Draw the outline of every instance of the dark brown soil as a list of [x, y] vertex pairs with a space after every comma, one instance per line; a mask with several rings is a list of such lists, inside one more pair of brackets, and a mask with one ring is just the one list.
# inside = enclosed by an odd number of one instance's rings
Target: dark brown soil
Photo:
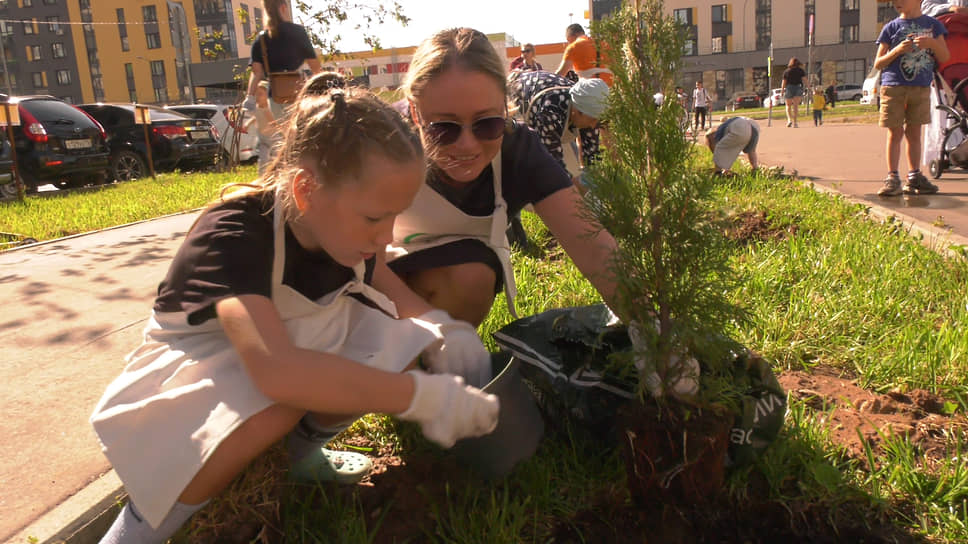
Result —
[[[753, 470], [741, 500], [713, 493], [694, 504], [673, 500], [666, 504], [654, 500], [647, 508], [635, 503], [625, 480], [602, 484], [580, 511], [552, 521], [545, 537], [551, 543], [691, 543], [696, 542], [729, 543], [841, 543], [893, 543], [926, 542], [894, 526], [886, 513], [876, 513], [859, 501], [837, 497], [821, 502], [800, 498], [795, 482], [790, 482], [788, 498], [782, 503], [767, 500], [766, 482]], [[830, 369], [816, 368], [810, 372], [790, 371], [779, 374], [779, 380], [792, 398], [804, 400], [825, 423], [832, 441], [848, 456], [864, 464], [867, 457], [861, 435], [877, 457], [882, 453], [883, 435], [904, 434], [922, 453], [921, 461], [927, 466], [953, 454], [945, 449], [944, 434], [968, 429], [965, 418], [944, 416], [945, 400], [922, 390], [881, 395], [859, 388], [855, 381]], [[481, 486], [481, 480], [463, 470], [451, 457], [436, 455], [397, 456], [388, 447], [371, 455], [375, 467], [370, 476], [357, 486], [324, 485], [324, 495], [356, 505], [376, 531], [372, 542], [425, 542], [436, 530], [435, 509], [446, 506], [448, 493], [466, 486]], [[193, 521], [195, 536], [185, 542], [285, 542], [280, 530], [286, 514], [279, 511], [284, 493], [303, 493], [311, 502], [322, 500], [304, 488], [281, 484], [279, 451], [275, 457], [258, 461], [263, 464], [247, 471], [230, 494], [234, 497], [210, 508], [209, 513]], [[355, 437], [346, 443], [366, 448], [374, 445]], [[317, 537], [334, 532], [333, 528], [320, 528]], [[545, 440], [566, 440], [554, 433]], [[326, 504], [317, 507], [325, 512]]]

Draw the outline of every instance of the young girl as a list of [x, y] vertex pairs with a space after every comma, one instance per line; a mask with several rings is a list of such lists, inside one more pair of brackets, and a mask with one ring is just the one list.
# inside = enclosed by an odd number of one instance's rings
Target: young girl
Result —
[[[131, 498], [102, 542], [163, 542], [259, 454], [300, 424], [289, 451], [295, 463], [362, 414], [383, 411], [420, 424], [425, 436], [447, 448], [460, 438], [485, 434], [494, 429], [498, 411], [497, 399], [465, 384], [456, 374], [474, 376], [476, 382], [488, 381], [491, 360], [472, 326], [458, 322], [418, 298], [385, 266], [383, 253], [397, 215], [409, 206], [426, 173], [420, 141], [394, 111], [363, 90], [332, 90], [320, 79], [310, 80], [284, 129], [284, 145], [264, 179], [223, 197], [203, 212], [187, 236], [159, 290], [142, 346], [129, 355], [127, 368], [107, 389], [90, 418], [105, 452]], [[420, 353], [433, 374], [408, 369]]]
[[423, 42], [414, 53], [403, 89], [407, 97], [407, 114], [419, 131], [432, 162], [425, 184], [420, 189], [412, 205], [398, 217], [394, 227], [392, 247], [387, 250], [391, 266], [417, 294], [461, 320], [478, 325], [488, 313], [503, 283], [513, 315], [515, 287], [506, 234], [508, 218], [530, 203], [575, 263], [610, 304], [615, 286], [607, 267], [616, 244], [610, 234], [582, 219], [580, 197], [567, 172], [551, 156], [534, 131], [506, 119], [504, 64], [484, 34], [471, 28], [444, 30]]

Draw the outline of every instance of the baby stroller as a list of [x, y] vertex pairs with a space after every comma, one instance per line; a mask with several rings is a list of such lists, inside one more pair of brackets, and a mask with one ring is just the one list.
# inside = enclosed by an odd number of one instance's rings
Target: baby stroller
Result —
[[946, 14], [938, 17], [949, 31], [947, 42], [951, 56], [949, 60], [937, 70], [934, 76], [932, 99], [932, 117], [926, 133], [923, 154], [924, 162], [928, 164], [931, 175], [936, 179], [940, 178], [944, 171], [953, 167], [968, 169], [968, 15], [954, 14]]

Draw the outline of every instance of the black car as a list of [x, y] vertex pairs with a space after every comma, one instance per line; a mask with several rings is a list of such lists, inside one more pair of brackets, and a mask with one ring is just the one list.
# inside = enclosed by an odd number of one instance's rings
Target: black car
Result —
[[135, 106], [147, 108], [149, 113], [148, 137], [151, 143], [151, 157], [156, 171], [202, 169], [213, 166], [219, 149], [219, 142], [213, 131], [211, 122], [204, 119], [197, 119], [157, 106], [138, 105], [127, 103], [96, 103], [77, 106], [101, 123], [108, 135], [111, 171], [115, 180], [130, 180], [150, 175], [147, 150], [143, 125], [135, 124]]
[[78, 187], [90, 183], [99, 184], [105, 182], [109, 156], [104, 128], [89, 115], [70, 104], [52, 96], [22, 96], [9, 98], [11, 105], [17, 104], [21, 125], [14, 130], [18, 169], [27, 190], [33, 193], [38, 186], [51, 183], [59, 187]]
[[761, 107], [761, 98], [754, 93], [746, 92], [738, 92], [733, 94], [730, 100], [727, 104], [727, 109], [734, 111], [738, 109], [749, 108], [754, 108]]

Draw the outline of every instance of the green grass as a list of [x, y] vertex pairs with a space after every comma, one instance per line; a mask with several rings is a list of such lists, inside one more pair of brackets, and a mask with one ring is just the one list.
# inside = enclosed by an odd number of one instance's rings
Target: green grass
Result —
[[[733, 296], [751, 311], [754, 321], [748, 329], [732, 331], [743, 343], [774, 361], [776, 371], [828, 365], [859, 375], [862, 384], [877, 391], [923, 387], [955, 401], [951, 408], [963, 414], [968, 407], [968, 337], [960, 328], [968, 319], [968, 261], [929, 250], [898, 223], [873, 221], [863, 208], [839, 197], [818, 193], [797, 181], [779, 177], [739, 175], [723, 181], [715, 197], [724, 213], [765, 212], [771, 231], [784, 234], [735, 244], [732, 263], [747, 278]], [[407, 497], [379, 498], [376, 507], [370, 502], [379, 489], [322, 487], [286, 492], [282, 498], [287, 542], [376, 542], [390, 515], [420, 514], [421, 542], [547, 542], [564, 527], [592, 542], [601, 535], [582, 533], [589, 512], [606, 521], [617, 510], [601, 497], [623, 496], [624, 472], [617, 451], [578, 437], [572, 440], [550, 432], [534, 457], [518, 467], [510, 479], [489, 483], [467, 478], [449, 482], [421, 481]], [[964, 462], [965, 436], [961, 431], [948, 434], [948, 453], [940, 462], [926, 463], [908, 441], [885, 436], [885, 453], [862, 462], [848, 458], [831, 443], [819, 412], [793, 400], [782, 435], [754, 466], [732, 473], [724, 512], [749, 517], [744, 508], [752, 499], [777, 505], [781, 511], [831, 524], [869, 518], [873, 527], [895, 523], [915, 538], [938, 542], [968, 541], [968, 471]], [[251, 167], [232, 174], [168, 175], [94, 191], [0, 203], [0, 229], [47, 239], [200, 207], [213, 199], [221, 185], [254, 177]], [[558, 247], [535, 215], [524, 213], [525, 227], [547, 252], [540, 256], [515, 253], [520, 315], [597, 302], [600, 298]], [[395, 424], [387, 417], [367, 416], [343, 440], [358, 436], [411, 460], [427, 459], [430, 467], [446, 456], [421, 438], [412, 426]], [[484, 338], [511, 320], [501, 294], [481, 330]]]
[[[863, 123], [871, 123], [876, 122], [878, 114], [877, 106], [869, 105], [863, 105], [852, 102], [838, 102], [837, 107], [824, 109], [824, 123], [840, 122]], [[732, 111], [719, 110], [712, 113], [717, 118], [723, 116], [727, 117], [740, 115], [760, 120], [768, 119], [769, 114], [769, 108], [749, 108]], [[800, 104], [798, 120], [812, 122], [812, 110], [809, 104]], [[772, 118], [775, 121], [785, 120], [785, 107], [781, 105], [773, 107]]]

